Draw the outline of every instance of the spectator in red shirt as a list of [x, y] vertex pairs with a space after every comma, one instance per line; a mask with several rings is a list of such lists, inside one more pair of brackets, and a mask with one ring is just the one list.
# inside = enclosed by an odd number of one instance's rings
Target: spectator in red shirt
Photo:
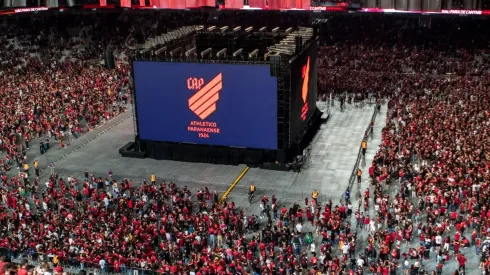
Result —
[[24, 261], [21, 265], [17, 273], [19, 275], [26, 275], [28, 274], [27, 267], [28, 262], [25, 259]]

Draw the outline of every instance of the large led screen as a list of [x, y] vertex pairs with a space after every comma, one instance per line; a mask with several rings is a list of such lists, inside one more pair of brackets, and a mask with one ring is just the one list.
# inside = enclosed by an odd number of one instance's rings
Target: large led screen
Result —
[[314, 113], [317, 108], [316, 106], [317, 94], [317, 52], [318, 42], [315, 41], [291, 62], [291, 112], [290, 119], [291, 123], [290, 128], [290, 138], [291, 142], [295, 142], [299, 141], [298, 138], [302, 138], [301, 132], [302, 134], [305, 125]]
[[269, 66], [263, 65], [244, 65], [135, 61], [133, 65], [135, 92], [136, 112], [140, 139], [156, 141], [193, 143], [200, 144], [267, 149], [277, 149], [277, 79], [271, 76]]

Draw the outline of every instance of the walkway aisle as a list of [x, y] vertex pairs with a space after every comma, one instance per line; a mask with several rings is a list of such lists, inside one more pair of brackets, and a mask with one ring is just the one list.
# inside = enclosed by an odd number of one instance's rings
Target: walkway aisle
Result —
[[[386, 125], [387, 111], [387, 104], [383, 104], [380, 111], [377, 115], [375, 122], [375, 125], [373, 133], [375, 133], [368, 138], [368, 144], [365, 158], [361, 162], [362, 176], [361, 189], [360, 187], [361, 196], [363, 196], [365, 189], [371, 187], [371, 182], [369, 178], [369, 168], [377, 152], [382, 141], [381, 138], [381, 134], [383, 129]], [[355, 192], [358, 186], [356, 181], [352, 193], [352, 198], [353, 208], [358, 207], [358, 198]], [[372, 210], [369, 214], [372, 218], [374, 215], [374, 209], [371, 204], [370, 207]], [[371, 190], [371, 194], [373, 194], [373, 190]], [[360, 207], [363, 208], [363, 206]]]
[[[360, 167], [362, 171], [362, 179], [360, 188], [361, 196], [363, 196], [366, 188], [370, 188], [371, 195], [373, 194], [373, 190], [371, 187], [371, 182], [369, 178], [369, 168], [378, 150], [381, 143], [381, 134], [383, 129], [386, 125], [387, 111], [387, 105], [385, 102], [382, 106], [376, 117], [373, 133], [368, 139], [366, 154], [365, 158], [361, 162]], [[351, 192], [351, 199], [353, 207], [353, 213], [351, 219], [351, 225], [354, 229], [356, 225], [355, 213], [357, 208], [359, 207], [360, 211], [363, 212], [363, 205], [359, 205], [357, 193], [358, 186], [356, 181], [353, 186], [353, 190]], [[358, 231], [357, 248], [357, 252], [360, 253], [364, 249], [368, 234], [368, 230], [359, 230]], [[372, 219], [374, 216], [374, 209], [372, 205], [370, 205], [370, 209], [368, 214]]]
[[354, 165], [363, 136], [372, 116], [374, 109], [374, 105], [367, 105], [361, 108], [350, 105], [342, 112], [336, 103], [336, 106], [331, 108], [331, 115], [327, 122], [321, 126], [321, 130], [317, 134], [312, 143], [311, 160], [307, 166], [299, 173], [263, 170], [256, 168], [251, 169], [238, 185], [247, 186], [253, 182], [261, 190], [267, 189], [267, 195], [275, 194], [281, 202], [303, 202], [305, 197], [310, 197], [313, 190], [319, 190], [321, 202], [331, 199], [334, 203], [338, 203], [348, 185], [348, 181]]
[[[368, 141], [366, 152], [366, 157], [363, 159], [361, 161], [360, 167], [362, 171], [362, 178], [360, 190], [362, 197], [364, 194], [364, 190], [371, 187], [371, 182], [369, 178], [369, 167], [373, 161], [374, 157], [378, 151], [379, 147], [381, 143], [381, 133], [386, 125], [387, 105], [386, 103], [381, 106], [381, 110], [376, 116], [376, 120], [374, 124], [373, 134], [369, 136]], [[357, 191], [359, 187], [356, 180], [353, 186], [351, 192], [352, 211], [351, 224], [353, 229], [356, 225], [356, 221], [355, 214], [357, 208], [361, 209], [361, 212], [363, 212], [363, 205], [359, 205], [359, 198], [357, 195]], [[358, 231], [359, 235], [358, 242], [366, 240], [368, 233], [364, 234], [365, 231], [362, 232]], [[374, 209], [371, 204], [369, 215], [372, 217], [374, 216]], [[359, 137], [360, 140], [363, 137]], [[373, 192], [371, 190], [371, 195]], [[354, 161], [352, 165], [354, 165]]]

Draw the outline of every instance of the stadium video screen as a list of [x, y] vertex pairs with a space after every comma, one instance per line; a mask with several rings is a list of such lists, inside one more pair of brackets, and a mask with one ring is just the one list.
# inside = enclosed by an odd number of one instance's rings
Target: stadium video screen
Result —
[[175, 142], [266, 149], [277, 149], [277, 79], [271, 76], [269, 66], [263, 65], [244, 65], [135, 61], [133, 65], [136, 111], [140, 139], [156, 141]]
[[290, 119], [291, 123], [290, 130], [290, 138], [291, 142], [295, 142], [304, 128], [306, 123], [314, 113], [316, 109], [317, 91], [317, 52], [318, 42], [314, 42], [297, 57], [292, 61], [291, 66], [291, 115]]

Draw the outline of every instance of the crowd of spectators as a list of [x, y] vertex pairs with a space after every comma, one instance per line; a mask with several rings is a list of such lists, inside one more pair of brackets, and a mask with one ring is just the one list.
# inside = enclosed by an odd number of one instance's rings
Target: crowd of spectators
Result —
[[[271, 274], [275, 273], [286, 274], [314, 269], [322, 272], [346, 270], [345, 261], [334, 256], [338, 242], [352, 245], [344, 254], [354, 255], [356, 234], [344, 220], [352, 211], [351, 206], [335, 205], [330, 201], [322, 205], [306, 198], [305, 205], [294, 204], [289, 208], [280, 204], [274, 196], [260, 198], [261, 216], [248, 216], [232, 202], [217, 203], [220, 195], [205, 188], [193, 192], [185, 186], [180, 188], [172, 182], [158, 182], [153, 174], [148, 180], [134, 185], [130, 179], [112, 180], [114, 176], [110, 170], [104, 180], [86, 172], [84, 178], [78, 179], [74, 177], [61, 178], [54, 173], [45, 184], [36, 180], [31, 183], [18, 177], [5, 180], [2, 198], [5, 208], [0, 220], [0, 230], [3, 237], [0, 241], [0, 247], [6, 248], [8, 258], [16, 258], [24, 252], [26, 260], [44, 261], [52, 265], [46, 268], [62, 274], [64, 267], [73, 266], [85, 269], [95, 269], [105, 272], [124, 273], [135, 268], [141, 271], [155, 271], [168, 274], [225, 274], [248, 273]], [[321, 236], [322, 244], [317, 249], [313, 240], [313, 233]], [[306, 231], [306, 223], [317, 231]]]
[[[125, 105], [130, 98], [129, 81], [129, 64], [126, 55], [132, 45], [136, 44], [138, 36], [134, 35], [135, 26], [142, 21], [130, 16], [125, 17], [118, 14], [109, 14], [102, 17], [93, 15], [76, 17], [72, 16], [23, 17], [10, 19], [3, 25], [6, 30], [0, 38], [0, 128], [0, 149], [7, 154], [1, 160], [1, 170], [8, 170], [14, 161], [20, 168], [26, 160], [22, 155], [23, 150], [29, 149], [29, 141], [42, 137], [47, 138], [47, 142], [55, 140], [60, 142], [61, 146], [66, 146], [66, 139], [76, 138], [127, 109]], [[116, 61], [115, 69], [100, 64], [105, 59], [108, 45], [114, 50]], [[150, 34], [151, 30], [141, 34], [143, 37]]]
[[319, 51], [319, 93], [336, 93], [340, 92], [362, 93], [371, 92], [388, 94], [398, 87], [405, 79], [409, 80], [418, 78], [423, 79], [428, 75], [440, 75], [477, 76], [488, 75], [489, 65], [487, 39], [481, 32], [489, 25], [484, 20], [472, 19], [464, 20], [441, 18], [422, 19], [418, 17], [409, 17], [402, 20], [398, 17], [386, 17], [381, 20], [376, 16], [348, 17], [342, 16], [329, 18], [328, 36], [324, 45]]
[[[477, 269], [478, 265], [467, 266], [468, 257], [480, 257], [480, 268], [488, 272], [490, 260], [488, 253], [490, 242], [488, 226], [489, 209], [488, 190], [488, 155], [485, 151], [484, 143], [488, 136], [487, 126], [489, 122], [487, 107], [489, 77], [456, 77], [449, 79], [426, 79], [420, 82], [405, 82], [391, 99], [387, 121], [387, 126], [383, 129], [381, 145], [369, 170], [373, 184], [374, 196], [370, 197], [366, 195], [364, 199], [375, 205], [375, 222], [377, 227], [388, 229], [380, 231], [390, 239], [377, 241], [379, 246], [393, 247], [393, 241], [398, 244], [409, 243], [410, 248], [405, 257], [423, 261], [436, 258], [435, 272], [441, 274], [445, 264], [451, 261], [457, 261], [461, 272], [466, 268]], [[427, 87], [434, 87], [433, 91], [427, 91]], [[413, 239], [417, 240], [416, 244], [411, 243]], [[467, 250], [470, 246], [475, 248]]]
[[[433, 260], [437, 263], [428, 269], [435, 274], [462, 273], [478, 270], [488, 275], [490, 262], [489, 250], [490, 246], [488, 176], [489, 166], [485, 143], [489, 138], [488, 126], [490, 122], [488, 113], [490, 76], [489, 72], [488, 39], [480, 33], [489, 24], [484, 20], [462, 20], [454, 18], [434, 18], [430, 20], [391, 18], [380, 20], [351, 17], [331, 21], [331, 36], [319, 52], [319, 87], [321, 92], [340, 95], [344, 93], [366, 94], [372, 92], [389, 99], [386, 127], [382, 130], [382, 142], [369, 171], [372, 184], [369, 189], [362, 190], [358, 203], [358, 210], [373, 214], [367, 224], [362, 213], [356, 212], [356, 223], [360, 228], [370, 223], [370, 233], [364, 254], [373, 261], [368, 266], [375, 274], [386, 274], [386, 259], [402, 268], [405, 275], [424, 273], [424, 262]], [[457, 262], [458, 270], [443, 269], [452, 262]], [[479, 258], [479, 264], [469, 264], [469, 258]]]
[[[0, 245], [9, 259], [24, 255], [26, 260], [15, 272], [11, 265], [0, 264], [7, 272], [62, 274], [67, 266], [104, 272], [124, 273], [134, 268], [168, 274], [397, 274], [454, 273], [444, 266], [456, 261], [460, 275], [466, 269], [490, 271], [490, 201], [488, 189], [490, 158], [486, 149], [489, 137], [490, 109], [487, 23], [466, 18], [445, 18], [426, 20], [402, 17], [341, 16], [330, 17], [327, 36], [319, 53], [319, 90], [321, 94], [374, 93], [389, 100], [386, 126], [382, 132], [382, 143], [369, 169], [370, 186], [356, 198], [347, 191], [342, 202], [319, 202], [315, 196], [289, 206], [274, 197], [259, 197], [255, 203], [260, 205], [261, 215], [248, 214], [230, 201], [218, 205], [219, 195], [208, 188], [192, 189], [169, 182], [158, 181], [154, 175], [140, 183], [125, 179], [116, 180], [111, 170], [101, 178], [86, 172], [83, 177], [50, 175], [45, 183], [33, 177], [27, 178], [2, 176], [2, 210], [0, 216]], [[126, 31], [133, 36], [113, 35], [120, 38], [115, 42], [96, 29], [87, 41], [87, 58], [65, 59], [47, 64], [42, 62], [42, 56], [27, 55], [25, 51], [8, 50], [9, 45], [4, 38], [2, 52], [6, 52], [1, 85], [2, 142], [7, 151], [15, 151], [18, 137], [30, 139], [48, 133], [76, 129], [83, 119], [89, 127], [115, 115], [108, 111], [118, 99], [118, 91], [129, 82], [125, 65], [113, 70], [89, 64], [87, 60], [101, 53], [101, 47], [88, 45], [94, 41], [127, 46], [136, 35], [128, 22]], [[472, 252], [480, 257], [480, 266], [467, 263]], [[436, 259], [434, 267], [424, 267], [424, 262]], [[37, 268], [28, 265], [41, 262]], [[249, 17], [237, 15], [242, 20]]]

